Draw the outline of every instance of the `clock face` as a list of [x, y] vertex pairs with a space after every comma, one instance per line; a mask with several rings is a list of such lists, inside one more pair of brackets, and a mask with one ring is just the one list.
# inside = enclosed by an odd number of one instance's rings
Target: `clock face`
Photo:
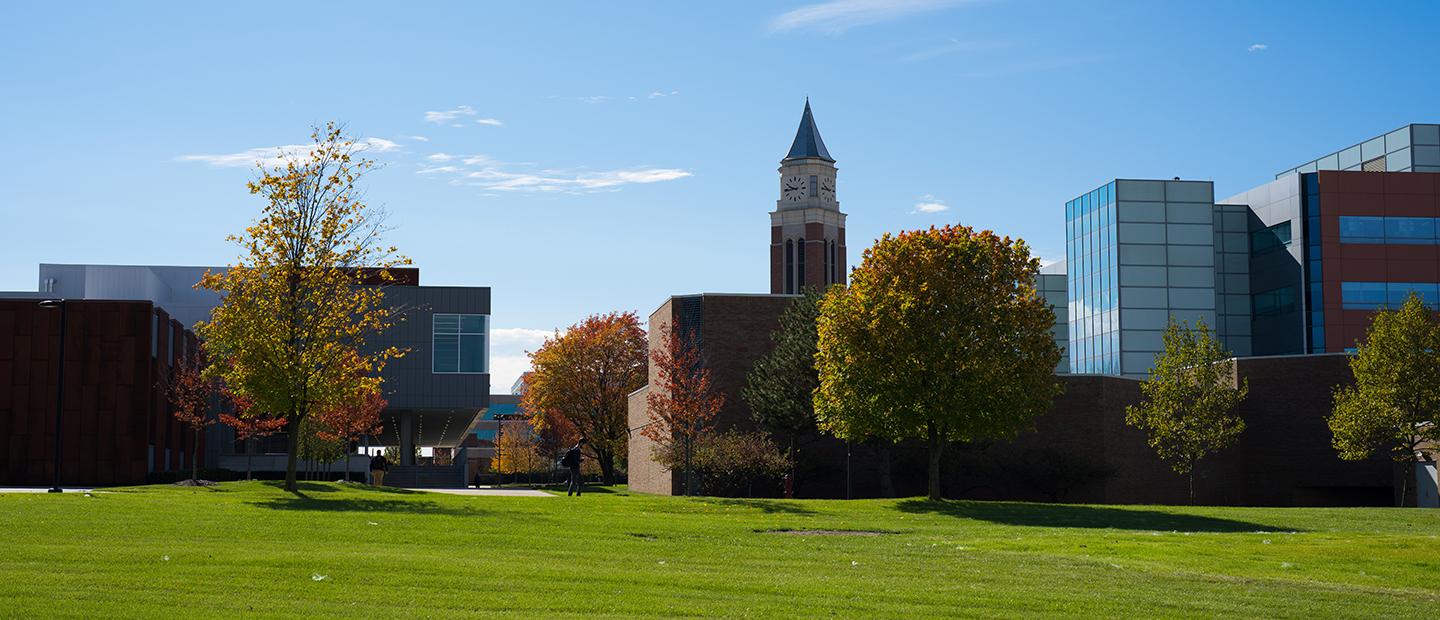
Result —
[[804, 198], [807, 188], [805, 179], [801, 176], [797, 175], [791, 175], [782, 180], [782, 199], [791, 202], [797, 202]]
[[834, 202], [835, 190], [835, 178], [825, 177], [820, 180], [820, 194], [826, 202]]

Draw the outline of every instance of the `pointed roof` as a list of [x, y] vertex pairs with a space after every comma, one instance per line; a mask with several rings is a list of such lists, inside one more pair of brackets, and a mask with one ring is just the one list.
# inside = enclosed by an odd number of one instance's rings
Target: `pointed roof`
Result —
[[791, 148], [785, 159], [818, 158], [831, 162], [835, 161], [829, 154], [824, 144], [813, 118], [809, 102], [807, 97], [801, 121]]

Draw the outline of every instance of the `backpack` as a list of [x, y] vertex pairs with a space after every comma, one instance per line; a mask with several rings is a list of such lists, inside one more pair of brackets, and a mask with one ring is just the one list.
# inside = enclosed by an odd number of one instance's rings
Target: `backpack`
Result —
[[564, 456], [561, 461], [562, 466], [569, 468], [574, 468], [579, 467], [580, 461], [580, 450], [577, 448], [571, 448]]

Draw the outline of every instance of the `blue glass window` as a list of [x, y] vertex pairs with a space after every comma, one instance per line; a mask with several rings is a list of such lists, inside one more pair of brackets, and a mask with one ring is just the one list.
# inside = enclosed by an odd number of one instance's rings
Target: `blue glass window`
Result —
[[1403, 305], [1412, 291], [1416, 293], [1421, 299], [1425, 303], [1433, 309], [1437, 307], [1437, 301], [1440, 301], [1440, 296], [1437, 296], [1437, 289], [1440, 285], [1429, 283], [1393, 283], [1386, 283], [1387, 293], [1387, 306], [1392, 309], [1396, 309]]
[[1386, 284], [1381, 282], [1342, 282], [1341, 286], [1342, 302], [1344, 309], [1351, 310], [1372, 310], [1380, 307], [1386, 303]]
[[1387, 243], [1398, 244], [1436, 244], [1436, 219], [1427, 217], [1385, 217], [1385, 235]]
[[1342, 243], [1365, 243], [1380, 244], [1385, 242], [1385, 218], [1381, 217], [1359, 216], [1340, 216], [1339, 221], [1340, 234]]
[[487, 372], [488, 350], [486, 339], [488, 316], [475, 314], [435, 314], [432, 318], [432, 372], [438, 374], [466, 374]]
[[1437, 243], [1437, 230], [1440, 226], [1436, 218], [1422, 217], [1340, 216], [1341, 243], [1392, 244], [1409, 244], [1432, 245]]

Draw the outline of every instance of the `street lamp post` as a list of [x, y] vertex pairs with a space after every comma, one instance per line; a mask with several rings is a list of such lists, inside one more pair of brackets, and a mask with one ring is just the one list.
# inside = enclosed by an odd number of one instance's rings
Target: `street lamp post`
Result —
[[50, 493], [63, 493], [61, 485], [62, 420], [65, 370], [65, 351], [68, 311], [65, 299], [53, 299], [40, 302], [39, 307], [47, 309], [59, 308], [60, 314], [58, 368], [55, 419], [53, 464], [54, 480]]

